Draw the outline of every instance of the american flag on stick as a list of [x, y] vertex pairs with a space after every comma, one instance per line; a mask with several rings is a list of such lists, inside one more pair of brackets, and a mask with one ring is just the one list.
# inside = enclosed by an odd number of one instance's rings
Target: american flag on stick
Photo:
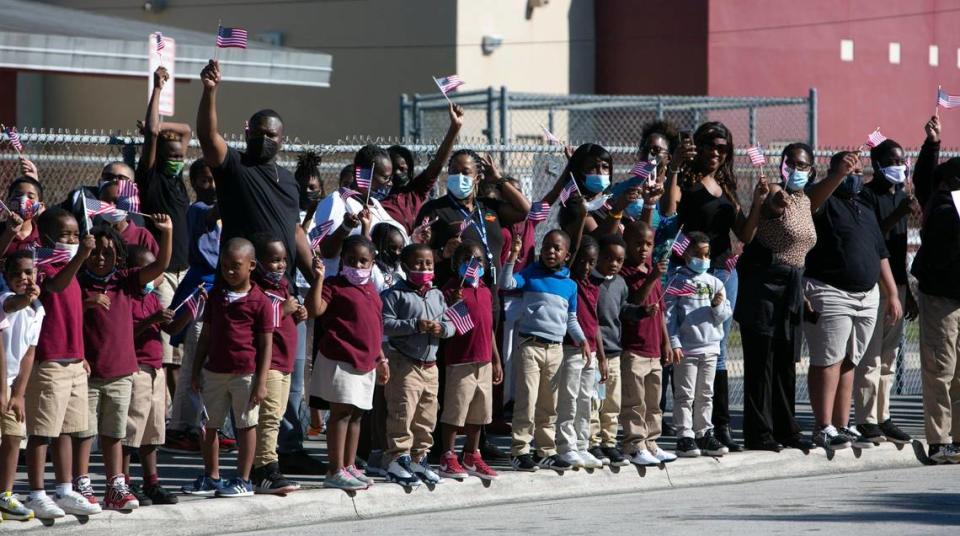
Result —
[[672, 249], [673, 253], [679, 256], [683, 256], [690, 243], [689, 238], [684, 234], [681, 231], [673, 242]]
[[762, 149], [760, 145], [756, 145], [747, 149], [746, 153], [750, 160], [752, 165], [757, 167], [764, 166], [766, 162], [764, 154]]
[[356, 191], [346, 187], [344, 187], [339, 189], [339, 194], [341, 198], [344, 202], [351, 197], [358, 197], [362, 194]]
[[162, 53], [161, 52], [165, 47], [165, 41], [161, 32], [155, 32], [156, 46], [156, 51], [158, 55]]
[[541, 124], [540, 126], [543, 131], [546, 138], [549, 142], [558, 145], [562, 145], [561, 140], [554, 135], [551, 131]]
[[316, 226], [307, 234], [310, 239], [311, 249], [316, 249], [331, 230], [333, 225], [333, 220], [328, 220]]
[[873, 148], [887, 140], [887, 139], [884, 135], [880, 133], [879, 127], [869, 135], [866, 142], [866, 147]]
[[131, 212], [140, 212], [139, 192], [138, 188], [133, 180], [120, 180], [118, 183], [117, 199], [116, 204], [117, 208]]
[[464, 279], [477, 279], [481, 265], [480, 261], [476, 258], [472, 258], [469, 262], [464, 274]]
[[724, 266], [727, 272], [733, 272], [737, 265], [739, 259], [739, 255], [732, 255], [725, 261]]
[[548, 218], [550, 210], [550, 204], [541, 201], [533, 203], [527, 217], [527, 220], [533, 222], [540, 222], [544, 221]]
[[637, 177], [645, 180], [649, 180], [653, 172], [656, 168], [656, 162], [642, 161], [635, 164], [631, 169], [629, 173], [630, 177]]
[[85, 202], [85, 209], [87, 217], [91, 217], [115, 212], [116, 208], [113, 204], [93, 199], [87, 199]]
[[197, 288], [178, 308], [185, 305], [190, 312], [191, 316], [195, 319], [199, 317], [202, 317], [205, 306], [206, 299], [200, 292], [200, 288]]
[[51, 264], [70, 261], [70, 251], [56, 249], [47, 247], [37, 247], [33, 251], [34, 264], [38, 266], [42, 265]]
[[23, 146], [19, 135], [15, 127], [10, 127], [6, 129], [7, 135], [11, 144], [18, 153], [23, 153]]
[[246, 30], [242, 28], [232, 28], [219, 26], [216, 43], [217, 48], [239, 48], [246, 49], [248, 41], [248, 34]]
[[444, 315], [454, 326], [457, 334], [462, 335], [474, 328], [474, 324], [465, 303], [460, 301], [444, 311]]
[[952, 95], [945, 92], [942, 88], [938, 88], [938, 106], [943, 107], [949, 109], [960, 107], [960, 96]]
[[370, 189], [373, 172], [373, 167], [367, 168], [363, 168], [359, 166], [355, 166], [355, 181], [358, 188], [367, 190]]
[[682, 297], [694, 296], [698, 294], [698, 290], [697, 286], [688, 280], [683, 282], [683, 284], [678, 286], [671, 285], [666, 289], [665, 294], [669, 296]]
[[561, 203], [565, 205], [570, 196], [575, 193], [580, 193], [579, 189], [573, 176], [571, 174], [571, 178], [561, 191], [559, 197]]
[[457, 234], [458, 237], [462, 236], [463, 232], [473, 224], [472, 218], [466, 218], [461, 221]]
[[435, 83], [443, 94], [445, 96], [449, 93], [456, 90], [466, 82], [460, 79], [458, 75], [453, 74], [448, 76], [440, 78], [434, 78]]

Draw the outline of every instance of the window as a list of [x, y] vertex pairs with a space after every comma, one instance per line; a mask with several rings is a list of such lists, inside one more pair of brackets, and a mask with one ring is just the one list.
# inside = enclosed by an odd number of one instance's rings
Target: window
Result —
[[[846, 39], [842, 39], [840, 43], [840, 57], [842, 61], [848, 62], [852, 62], [854, 59], [854, 44], [853, 40]], [[958, 49], [958, 65], [960, 65], [960, 49]]]
[[888, 55], [889, 63], [894, 64], [900, 64], [901, 58], [901, 50], [900, 43], [896, 42], [891, 42], [889, 45], [889, 51]]
[[934, 67], [938, 66], [939, 62], [939, 47], [936, 45], [929, 45], [928, 59], [929, 65]]

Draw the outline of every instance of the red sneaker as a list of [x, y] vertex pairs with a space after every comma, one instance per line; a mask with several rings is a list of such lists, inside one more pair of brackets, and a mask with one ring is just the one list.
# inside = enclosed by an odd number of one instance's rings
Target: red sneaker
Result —
[[201, 450], [200, 440], [198, 436], [190, 433], [171, 430], [167, 430], [167, 439], [161, 448], [162, 451], [185, 454], [190, 454], [199, 453]]
[[451, 450], [444, 453], [442, 456], [440, 464], [439, 472], [441, 476], [446, 478], [463, 479], [469, 476], [466, 470], [460, 464], [455, 453]]
[[237, 441], [220, 434], [218, 438], [219, 440], [219, 447], [221, 451], [230, 452], [237, 450]]
[[90, 478], [86, 475], [84, 475], [74, 479], [72, 484], [73, 490], [80, 494], [92, 504], [98, 504], [98, 500], [94, 492]]
[[484, 480], [493, 480], [498, 478], [497, 473], [484, 462], [479, 452], [463, 453], [463, 465], [469, 475], [477, 477]]
[[117, 475], [112, 480], [107, 487], [104, 499], [104, 508], [113, 510], [128, 511], [135, 509], [139, 507], [139, 502], [130, 490], [126, 483], [124, 475]]

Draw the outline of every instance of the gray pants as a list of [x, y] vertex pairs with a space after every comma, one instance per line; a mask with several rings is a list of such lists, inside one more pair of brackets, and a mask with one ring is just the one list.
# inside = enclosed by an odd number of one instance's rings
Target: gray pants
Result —
[[591, 401], [595, 394], [596, 386], [596, 358], [593, 354], [589, 367], [584, 367], [585, 363], [580, 348], [564, 346], [564, 357], [557, 377], [559, 385], [557, 403], [556, 442], [558, 452], [562, 454], [571, 451], [587, 451], [590, 435]]
[[674, 396], [673, 423], [677, 432], [677, 437], [697, 438], [702, 437], [712, 428], [713, 387], [718, 355], [714, 354], [707, 355], [684, 355], [682, 361], [673, 365]]
[[193, 365], [199, 337], [203, 324], [202, 322], [192, 322], [185, 328], [186, 332], [183, 343], [183, 357], [177, 380], [177, 388], [172, 401], [171, 414], [168, 429], [185, 432], [199, 433], [201, 428], [199, 398], [192, 390], [191, 383]]

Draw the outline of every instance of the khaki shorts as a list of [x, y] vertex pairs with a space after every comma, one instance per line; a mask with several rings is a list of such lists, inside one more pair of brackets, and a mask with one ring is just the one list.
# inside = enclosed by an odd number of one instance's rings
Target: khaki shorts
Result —
[[27, 415], [26, 427], [28, 436], [57, 437], [62, 434], [76, 433], [88, 429], [88, 378], [82, 362], [45, 361], [34, 365], [25, 394], [25, 402]]
[[98, 435], [116, 439], [125, 439], [128, 413], [131, 400], [133, 381], [133, 374], [109, 379], [92, 378], [88, 379], [88, 426], [86, 430], [74, 434], [74, 436], [83, 439]]
[[208, 419], [206, 426], [209, 430], [222, 428], [228, 413], [233, 410], [236, 428], [241, 430], [257, 426], [259, 415], [259, 406], [250, 407], [249, 400], [254, 388], [254, 374], [234, 374], [218, 373], [203, 369], [203, 389], [201, 396], [207, 411]]
[[466, 424], [477, 425], [489, 424], [492, 420], [493, 387], [492, 382], [492, 363], [469, 363], [447, 366], [443, 402], [444, 406], [440, 421], [445, 424], [461, 427]]
[[[0, 437], [16, 437], [21, 438], [26, 437], [26, 427], [24, 422], [18, 422], [13, 412], [4, 410], [6, 408], [0, 408]], [[12, 390], [5, 386], [7, 397], [8, 401]]]
[[[180, 272], [165, 272], [163, 275], [163, 282], [156, 290], [160, 302], [162, 307], [166, 308], [170, 307], [172, 301], [177, 288], [187, 272], [185, 270]], [[170, 335], [161, 330], [161, 337], [163, 349], [163, 365], [169, 365], [180, 366], [182, 363], [182, 352], [180, 347], [174, 347], [170, 345]]]
[[164, 368], [156, 369], [141, 366], [141, 370], [133, 374], [132, 394], [127, 418], [126, 433], [123, 445], [129, 447], [137, 447], [155, 445], [162, 445], [165, 441], [165, 421], [166, 399], [167, 391]]
[[802, 325], [805, 339], [808, 346], [811, 366], [828, 367], [842, 362], [845, 358], [855, 365], [861, 360], [874, 332], [880, 298], [878, 286], [866, 292], [847, 292], [815, 279], [807, 278], [804, 282], [804, 293], [814, 309], [821, 314], [815, 324], [804, 321]]

